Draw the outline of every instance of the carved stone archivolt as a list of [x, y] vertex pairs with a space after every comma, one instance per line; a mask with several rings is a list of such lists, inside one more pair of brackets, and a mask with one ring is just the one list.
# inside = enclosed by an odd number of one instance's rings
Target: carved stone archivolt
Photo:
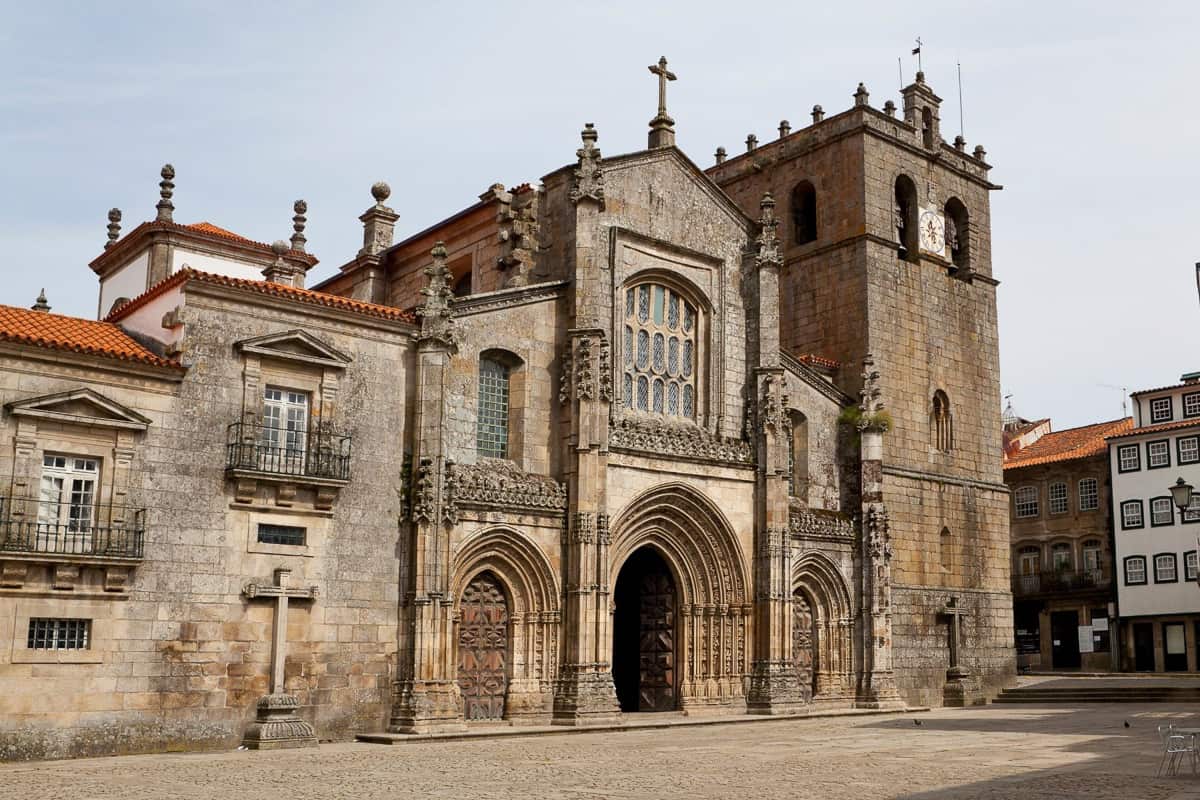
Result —
[[745, 703], [744, 687], [749, 668], [752, 604], [744, 554], [724, 514], [710, 501], [687, 485], [675, 483], [657, 487], [633, 500], [612, 525], [609, 575], [616, 582], [620, 567], [639, 547], [652, 546], [667, 564], [675, 578], [679, 612], [679, 635], [676, 645], [681, 708], [740, 705]]
[[448, 503], [456, 506], [473, 506], [505, 510], [512, 509], [564, 513], [567, 506], [567, 491], [565, 485], [547, 476], [530, 474], [522, 471], [510, 461], [501, 459], [481, 459], [472, 465], [449, 463], [447, 475], [447, 489]]
[[549, 560], [533, 541], [514, 529], [500, 526], [477, 533], [463, 544], [454, 558], [451, 589], [456, 607], [472, 580], [485, 573], [491, 573], [504, 592], [509, 610], [509, 638], [511, 650], [507, 696], [504, 703], [506, 719], [517, 721], [537, 721], [547, 719], [552, 708], [554, 679], [557, 673], [561, 618], [559, 585]]
[[720, 437], [693, 423], [668, 421], [660, 417], [643, 417], [627, 412], [615, 421], [610, 433], [610, 447], [640, 452], [659, 457], [688, 459], [740, 465], [749, 465], [755, 463], [750, 445], [745, 440]]
[[845, 698], [854, 692], [852, 651], [854, 612], [849, 584], [837, 565], [828, 556], [809, 550], [797, 556], [792, 563], [792, 585], [794, 594], [802, 595], [811, 610], [813, 627], [816, 634], [812, 654], [813, 685], [815, 686], [814, 700]]

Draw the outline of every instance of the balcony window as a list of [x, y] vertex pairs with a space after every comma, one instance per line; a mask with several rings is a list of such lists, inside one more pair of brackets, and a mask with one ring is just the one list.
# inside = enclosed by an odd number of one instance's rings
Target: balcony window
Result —
[[1051, 552], [1051, 561], [1053, 569], [1057, 572], [1069, 570], [1072, 568], [1072, 554], [1070, 545], [1063, 543], [1053, 545]]
[[259, 433], [259, 447], [258, 458], [261, 463], [260, 470], [270, 472], [303, 473], [309, 417], [309, 399], [307, 393], [283, 388], [268, 386], [264, 391], [262, 423]]
[[[96, 491], [99, 480], [99, 462], [95, 459], [67, 455], [45, 454], [44, 458], [37, 515], [38, 528], [37, 537], [46, 550], [57, 552], [85, 552], [90, 549], [92, 530], [95, 520]], [[61, 546], [50, 542], [62, 538]]]
[[1083, 542], [1081, 547], [1083, 568], [1085, 572], [1094, 575], [1098, 575], [1101, 571], [1101, 560], [1102, 546], [1100, 541], [1095, 539], [1091, 539]]

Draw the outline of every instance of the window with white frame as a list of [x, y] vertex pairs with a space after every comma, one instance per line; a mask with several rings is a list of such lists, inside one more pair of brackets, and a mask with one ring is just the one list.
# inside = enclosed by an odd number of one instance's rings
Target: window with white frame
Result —
[[1154, 527], [1172, 525], [1174, 522], [1174, 505], [1171, 497], [1157, 497], [1150, 500], [1151, 525]]
[[265, 386], [263, 398], [262, 423], [259, 439], [259, 460], [261, 469], [292, 474], [303, 474], [309, 418], [309, 397], [306, 392], [282, 387]]
[[1099, 505], [1098, 498], [1098, 481], [1094, 478], [1086, 478], [1079, 481], [1078, 488], [1078, 494], [1079, 498], [1078, 503], [1080, 511], [1092, 511], [1098, 509]]
[[1027, 486], [1018, 488], [1015, 494], [1015, 508], [1017, 518], [1029, 518], [1038, 516], [1039, 511], [1038, 500], [1038, 495], [1036, 487]]
[[1135, 529], [1144, 527], [1143, 505], [1141, 500], [1124, 501], [1121, 505], [1122, 529]]
[[1151, 402], [1151, 423], [1158, 423], [1171, 421], [1173, 414], [1171, 397], [1154, 398]]
[[1126, 585], [1141, 585], [1146, 584], [1147, 580], [1146, 569], [1146, 559], [1142, 556], [1131, 556], [1124, 559], [1124, 565], [1125, 581]]
[[1193, 523], [1200, 522], [1200, 492], [1195, 492], [1192, 496], [1190, 504], [1182, 513], [1182, 521], [1186, 523]]
[[88, 649], [90, 641], [91, 619], [31, 618], [28, 625], [27, 638], [27, 648], [31, 650], [69, 650]]
[[1150, 469], [1169, 467], [1170, 465], [1169, 441], [1165, 440], [1147, 442], [1147, 467]]
[[1051, 563], [1052, 567], [1056, 572], [1072, 569], [1072, 556], [1071, 545], [1064, 543], [1057, 543], [1051, 547]]
[[1198, 560], [1198, 554], [1196, 550], [1184, 552], [1185, 570], [1185, 581], [1196, 581], [1200, 570], [1200, 560]]
[[1182, 401], [1183, 409], [1183, 417], [1190, 418], [1200, 416], [1200, 392], [1192, 392], [1183, 395]]
[[1048, 506], [1050, 514], [1062, 514], [1068, 512], [1067, 483], [1057, 482], [1049, 485], [1048, 490]]
[[92, 529], [95, 523], [99, 484], [99, 459], [60, 454], [46, 453], [43, 458], [38, 510], [38, 548], [55, 552], [84, 553], [90, 550]]
[[1176, 555], [1172, 553], [1156, 554], [1154, 558], [1155, 578], [1155, 583], [1168, 583], [1178, 581]]
[[624, 362], [622, 391], [624, 408], [633, 410], [689, 418], [696, 416], [699, 359], [698, 342], [699, 317], [695, 306], [671, 288], [656, 284], [640, 284], [626, 290], [623, 335]]
[[1177, 460], [1179, 465], [1194, 463], [1200, 461], [1200, 437], [1194, 436], [1182, 437], [1177, 440]]
[[1102, 542], [1096, 538], [1083, 541], [1081, 546], [1082, 558], [1082, 566], [1084, 571], [1091, 574], [1100, 573], [1101, 567]]
[[1118, 471], [1122, 473], [1126, 472], [1135, 471], [1140, 469], [1140, 449], [1137, 444], [1118, 446]]

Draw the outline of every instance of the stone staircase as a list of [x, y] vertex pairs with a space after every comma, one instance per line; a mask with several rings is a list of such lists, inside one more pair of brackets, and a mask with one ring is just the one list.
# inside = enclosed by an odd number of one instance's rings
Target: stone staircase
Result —
[[1097, 703], [1200, 703], [1200, 686], [1191, 685], [1177, 686], [1151, 685], [1139, 685], [1135, 680], [1121, 685], [1067, 686], [1048, 684], [1036, 684], [1001, 690], [1000, 695], [992, 702], [1008, 704], [1068, 704]]

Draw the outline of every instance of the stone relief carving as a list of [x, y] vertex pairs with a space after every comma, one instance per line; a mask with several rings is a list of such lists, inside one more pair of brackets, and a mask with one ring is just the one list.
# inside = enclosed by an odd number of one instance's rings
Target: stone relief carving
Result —
[[445, 477], [443, 487], [444, 501], [442, 507], [442, 519], [448, 525], [454, 525], [458, 523], [459, 519], [457, 500], [457, 476], [456, 465], [453, 460], [447, 459], [445, 463]]
[[706, 429], [690, 423], [675, 423], [627, 414], [615, 420], [610, 435], [610, 447], [644, 451], [654, 456], [687, 458], [745, 465], [753, 464], [754, 458], [749, 444], [743, 440], [716, 436]]
[[762, 382], [762, 392], [758, 407], [758, 432], [765, 435], [769, 428], [784, 435], [790, 427], [786, 411], [788, 400], [786, 389], [786, 380], [785, 376], [766, 375]]
[[559, 386], [558, 399], [561, 405], [565, 405], [570, 401], [571, 395], [571, 387], [573, 376], [573, 345], [569, 342], [563, 352], [561, 369], [559, 377]]
[[487, 458], [470, 465], [456, 464], [452, 462], [448, 464], [447, 485], [448, 504], [466, 504], [509, 509], [513, 508], [564, 512], [567, 506], [567, 487], [550, 477], [523, 472], [508, 460]]
[[761, 214], [759, 222], [761, 230], [756, 239], [757, 248], [756, 263], [759, 268], [770, 267], [778, 268], [782, 266], [782, 258], [780, 253], [777, 233], [778, 223], [774, 213], [776, 204], [770, 192], [764, 194], [760, 204]]
[[590, 544], [596, 542], [596, 534], [595, 515], [590, 512], [578, 512], [573, 515], [569, 537], [569, 541], [573, 543]]
[[880, 503], [873, 503], [868, 506], [866, 524], [867, 522], [868, 551], [873, 563], [887, 565], [893, 556], [893, 550], [890, 538], [888, 515], [885, 507]]
[[789, 518], [789, 529], [792, 535], [825, 539], [853, 540], [856, 527], [852, 518], [838, 512], [819, 509], [791, 508]]
[[592, 356], [592, 338], [586, 335], [578, 338], [576, 346], [576, 352], [574, 360], [576, 377], [576, 390], [580, 399], [592, 399], [595, 395], [595, 385], [591, 362]]
[[583, 146], [577, 150], [578, 164], [574, 172], [573, 181], [569, 197], [576, 205], [585, 199], [597, 202], [601, 211], [605, 208], [604, 189], [604, 178], [601, 166], [601, 152], [595, 145], [599, 135], [592, 123], [587, 123], [581, 133]]
[[414, 488], [412, 495], [412, 521], [417, 522], [429, 523], [433, 521], [435, 513], [435, 483], [432, 458], [421, 457], [417, 471]]
[[446, 263], [447, 252], [443, 242], [438, 242], [432, 250], [433, 264], [423, 270], [429, 281], [421, 293], [426, 299], [425, 303], [417, 308], [416, 313], [421, 319], [419, 342], [433, 341], [450, 348], [457, 347], [457, 332], [455, 328], [452, 309], [453, 303], [453, 293], [450, 283], [453, 277]]
[[607, 337], [601, 334], [599, 348], [599, 396], [602, 401], [613, 402], [613, 385], [611, 363], [611, 347]]

